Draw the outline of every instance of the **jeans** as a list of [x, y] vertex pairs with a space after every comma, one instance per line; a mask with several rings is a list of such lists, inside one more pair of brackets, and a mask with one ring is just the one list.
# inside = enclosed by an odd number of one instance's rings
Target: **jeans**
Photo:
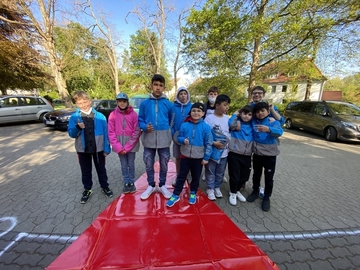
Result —
[[154, 174], [155, 174], [154, 167], [156, 150], [158, 153], [160, 166], [159, 181], [159, 187], [165, 185], [166, 181], [166, 177], [168, 169], [168, 162], [170, 158], [170, 149], [169, 147], [156, 149], [157, 148], [148, 148], [144, 147], [143, 158], [145, 164], [148, 184], [153, 187], [155, 187], [155, 183]]
[[124, 184], [128, 184], [136, 182], [135, 181], [135, 152], [129, 152], [125, 155], [118, 155], [120, 160], [121, 165], [121, 169], [123, 178]]
[[225, 172], [227, 160], [227, 157], [220, 159], [220, 163], [216, 163], [216, 162], [210, 159], [208, 163], [208, 164], [205, 165], [205, 175], [207, 187], [209, 189], [219, 188], [221, 186]]
[[90, 190], [91, 190], [93, 184], [92, 177], [92, 160], [94, 163], [95, 167], [98, 177], [98, 178], [101, 188], [108, 188], [109, 184], [108, 183], [108, 179], [106, 170], [105, 165], [105, 161], [106, 159], [102, 150], [101, 152], [95, 153], [94, 154], [84, 153], [78, 152], [78, 158], [81, 169], [82, 177], [82, 182], [84, 186], [85, 189]]
[[274, 183], [273, 177], [275, 172], [276, 162], [276, 156], [261, 156], [254, 154], [253, 155], [253, 171], [254, 169], [253, 178], [253, 192], [258, 193], [260, 184], [261, 177], [264, 167], [265, 184], [264, 197], [268, 198], [271, 196], [273, 188], [273, 181]]
[[176, 195], [180, 195], [183, 189], [183, 186], [185, 182], [188, 175], [189, 170], [190, 170], [192, 179], [190, 185], [190, 191], [196, 193], [199, 187], [199, 183], [201, 175], [202, 167], [201, 163], [203, 159], [181, 158], [180, 161], [180, 170], [178, 175], [177, 176], [175, 188], [173, 193]]

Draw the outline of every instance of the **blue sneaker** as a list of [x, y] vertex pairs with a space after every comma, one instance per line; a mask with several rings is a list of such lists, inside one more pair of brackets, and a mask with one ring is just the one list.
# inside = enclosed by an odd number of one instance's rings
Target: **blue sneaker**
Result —
[[175, 205], [175, 203], [177, 203], [180, 199], [180, 197], [174, 194], [172, 194], [172, 195], [168, 201], [166, 205], [167, 207], [171, 207]]
[[190, 194], [189, 199], [189, 204], [195, 204], [196, 202], [196, 194], [193, 190]]

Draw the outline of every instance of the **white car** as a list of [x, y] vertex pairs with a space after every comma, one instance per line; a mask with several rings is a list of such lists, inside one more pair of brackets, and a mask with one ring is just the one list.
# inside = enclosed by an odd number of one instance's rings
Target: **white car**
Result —
[[42, 121], [45, 114], [53, 110], [52, 104], [44, 98], [40, 97], [32, 96], [17, 96], [0, 96], [0, 123], [22, 122], [25, 121], [34, 121], [38, 120]]

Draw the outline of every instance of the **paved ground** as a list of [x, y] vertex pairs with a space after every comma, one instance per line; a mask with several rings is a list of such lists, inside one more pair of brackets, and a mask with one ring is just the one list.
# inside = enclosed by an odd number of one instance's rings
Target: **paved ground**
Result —
[[[274, 191], [271, 200], [271, 211], [266, 213], [260, 209], [261, 200], [251, 203], [238, 203], [238, 207], [230, 206], [227, 196], [215, 201], [231, 219], [282, 269], [360, 269], [360, 199], [358, 194], [360, 189], [360, 144], [340, 143], [331, 143], [318, 136], [300, 131], [286, 131], [281, 140], [281, 154], [278, 159]], [[24, 125], [0, 126], [0, 269], [44, 269], [82, 233], [106, 206], [121, 194], [122, 184], [119, 161], [114, 153], [107, 158], [107, 165], [110, 184], [116, 196], [110, 200], [101, 193], [97, 181], [94, 187], [94, 194], [86, 205], [79, 204], [82, 190], [79, 168], [72, 141], [66, 133], [45, 128], [41, 123]], [[141, 151], [137, 156], [136, 177], [140, 176], [144, 171]], [[249, 183], [242, 194], [247, 195], [252, 191]], [[228, 194], [228, 184], [222, 186], [223, 194]], [[204, 182], [200, 186], [204, 190]]]

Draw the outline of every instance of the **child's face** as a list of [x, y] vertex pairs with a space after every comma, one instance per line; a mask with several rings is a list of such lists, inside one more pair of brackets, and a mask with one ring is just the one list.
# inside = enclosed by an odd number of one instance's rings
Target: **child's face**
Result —
[[91, 103], [90, 99], [85, 99], [81, 98], [83, 99], [77, 99], [75, 103], [76, 103], [76, 105], [80, 110], [87, 111], [91, 108]]
[[125, 109], [128, 105], [128, 101], [124, 99], [118, 99], [117, 102], [117, 106], [121, 109]]
[[162, 96], [163, 92], [165, 89], [166, 88], [164, 83], [163, 83], [159, 81], [154, 81], [151, 85], [152, 92], [153, 96], [157, 98]]
[[216, 105], [216, 109], [215, 110], [217, 114], [226, 114], [228, 111], [229, 107], [229, 103], [225, 101], [224, 102], [220, 102], [222, 103]]
[[252, 117], [252, 112], [246, 112], [248, 113], [244, 112], [241, 112], [240, 115], [240, 117], [243, 122], [247, 122], [251, 121]]
[[186, 103], [188, 99], [188, 95], [186, 91], [180, 91], [179, 95], [178, 93], [178, 98], [181, 103]]
[[257, 119], [263, 119], [269, 115], [269, 111], [264, 108], [261, 109], [257, 111], [256, 111], [255, 115]]
[[252, 93], [252, 99], [254, 103], [258, 103], [259, 102], [263, 99], [264, 95], [264, 92], [261, 90], [256, 89], [256, 91], [255, 89]]
[[204, 113], [201, 109], [197, 108], [192, 108], [191, 111], [190, 115], [193, 121], [196, 122], [197, 122], [203, 117]]
[[216, 92], [209, 92], [208, 94], [208, 98], [209, 102], [213, 104], [214, 102], [215, 104], [216, 98], [218, 95], [218, 93]]

